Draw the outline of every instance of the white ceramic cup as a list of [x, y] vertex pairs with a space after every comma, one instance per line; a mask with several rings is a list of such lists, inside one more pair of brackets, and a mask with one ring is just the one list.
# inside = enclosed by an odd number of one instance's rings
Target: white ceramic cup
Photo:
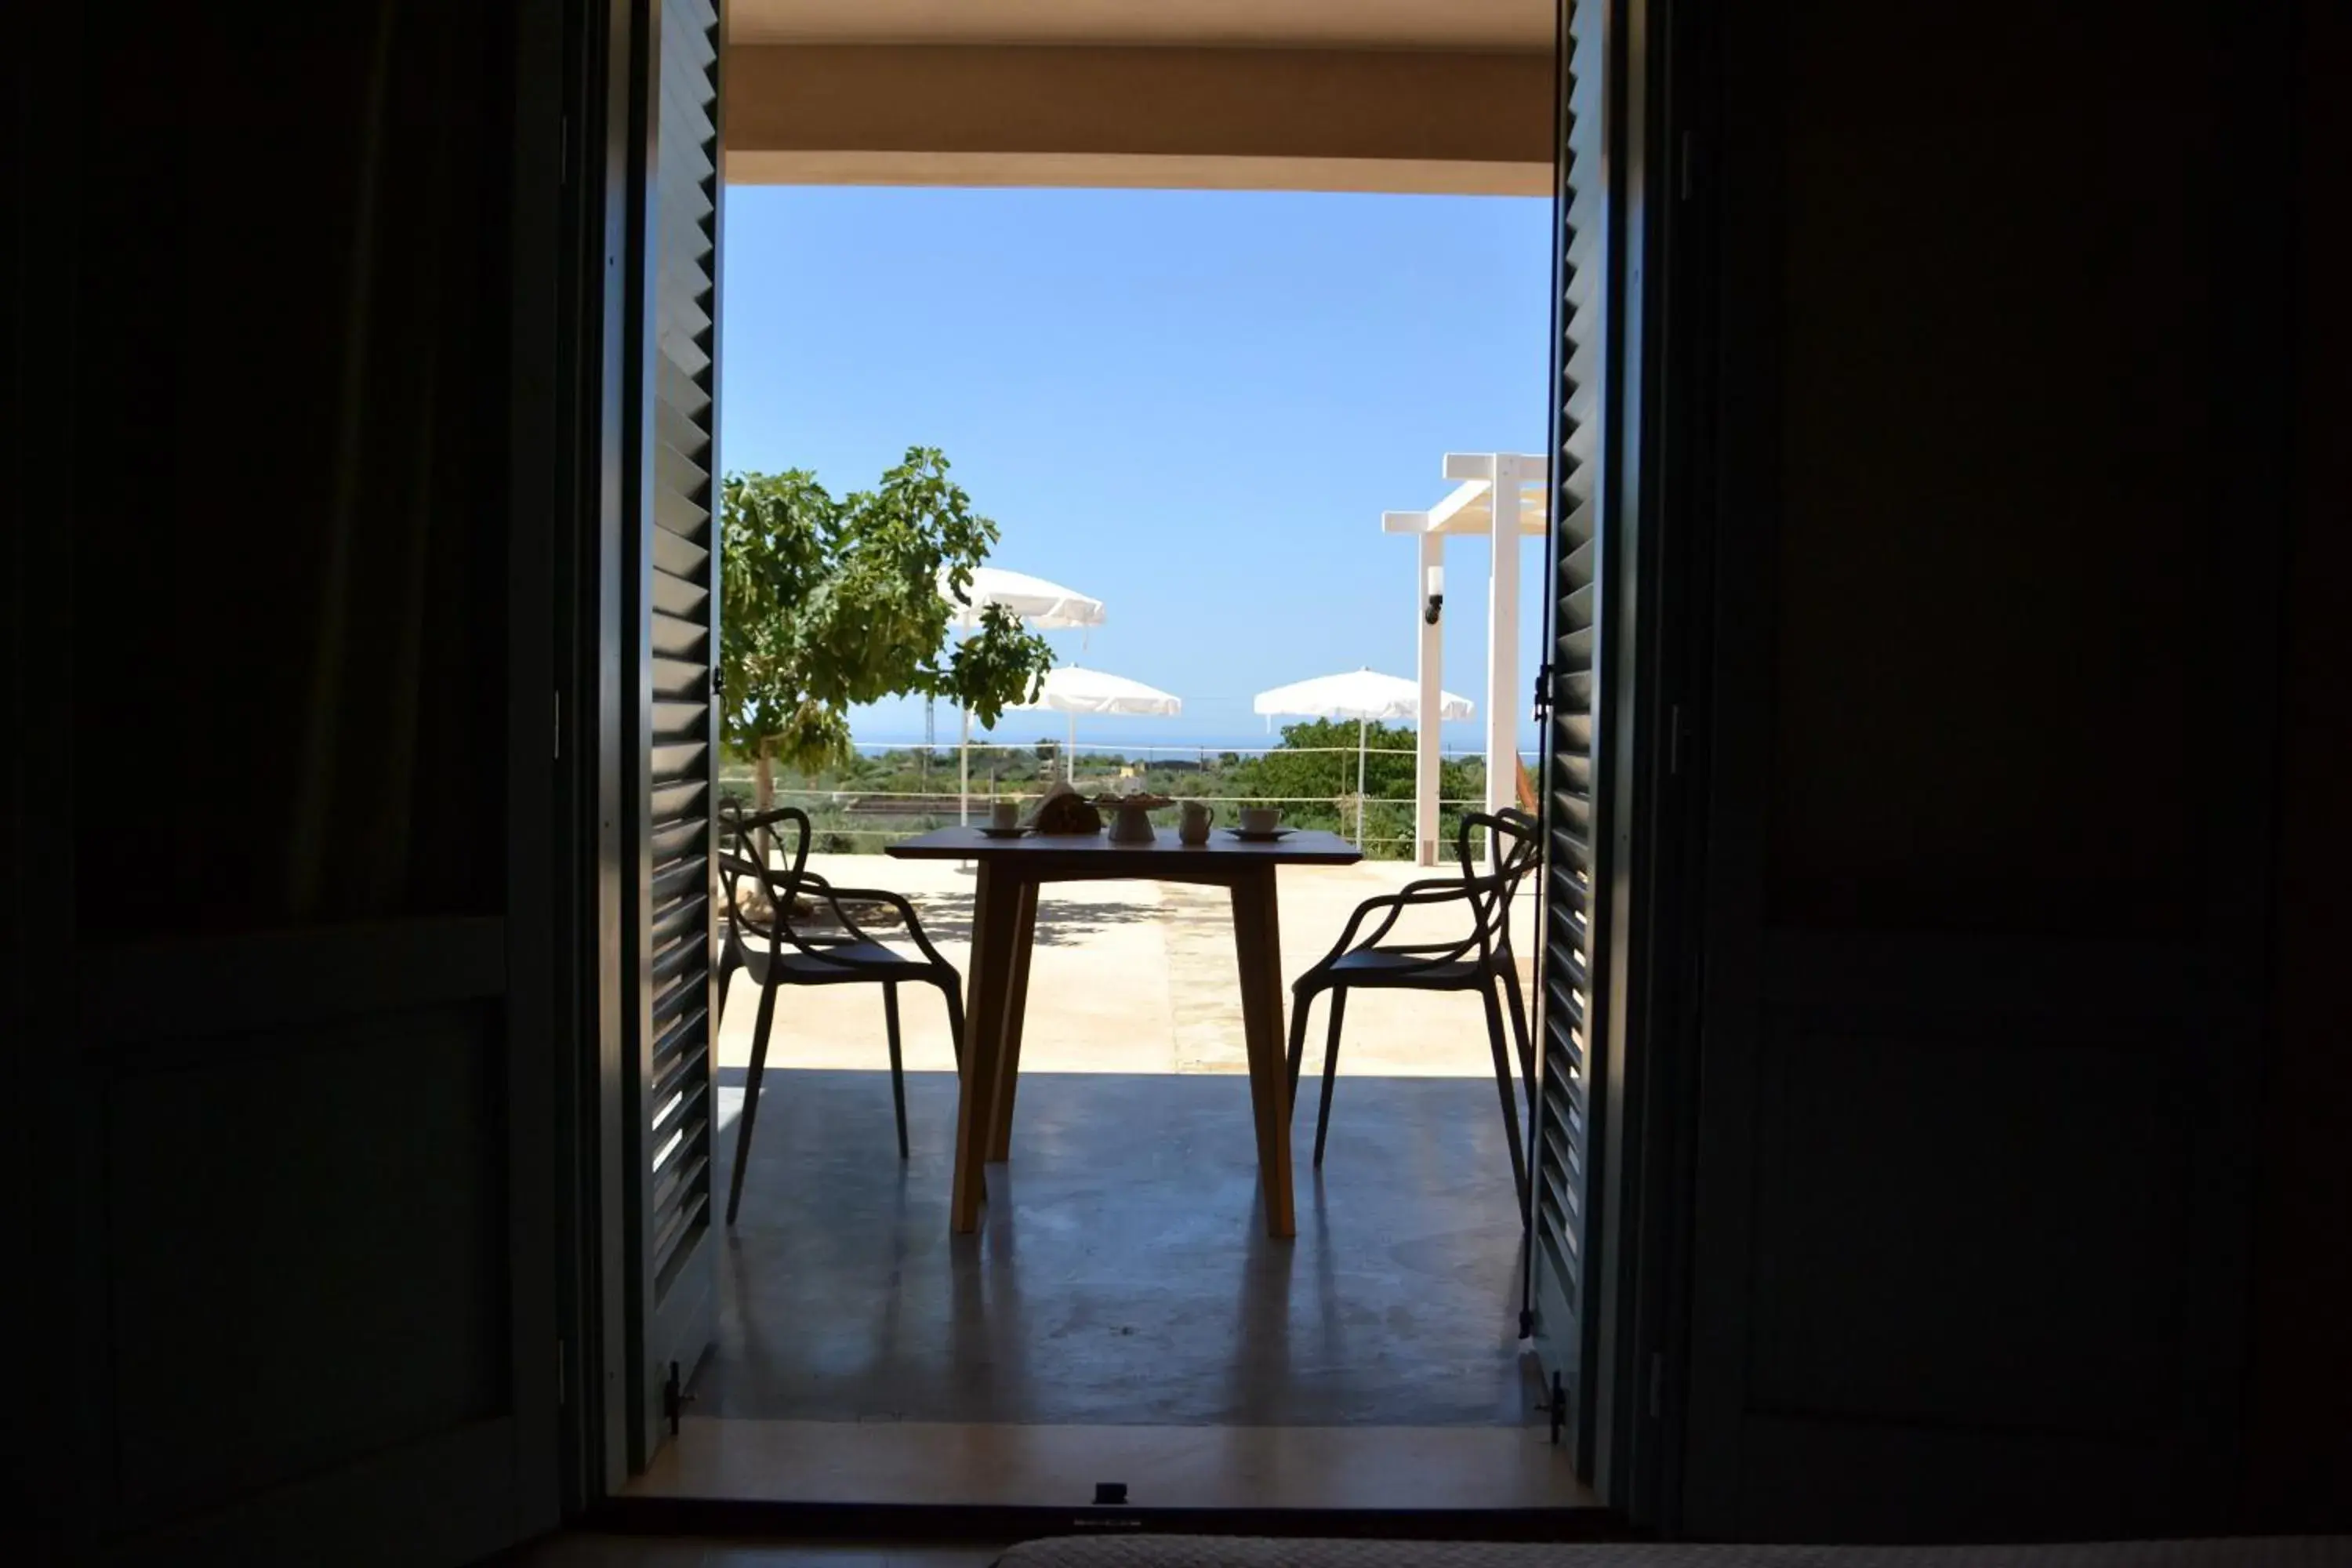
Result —
[[1274, 832], [1279, 826], [1281, 813], [1279, 807], [1263, 806], [1244, 806], [1239, 813], [1239, 824], [1245, 833], [1263, 834]]
[[1019, 808], [1016, 801], [1001, 799], [991, 803], [989, 825], [992, 829], [1011, 829], [1019, 826]]

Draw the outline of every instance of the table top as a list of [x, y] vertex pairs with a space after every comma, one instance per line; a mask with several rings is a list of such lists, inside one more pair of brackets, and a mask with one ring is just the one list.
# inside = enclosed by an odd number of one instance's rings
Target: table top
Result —
[[1204, 846], [1185, 846], [1179, 841], [1175, 828], [1159, 828], [1151, 843], [1112, 843], [1104, 831], [1090, 835], [1028, 835], [1016, 838], [991, 838], [974, 827], [950, 826], [886, 847], [886, 855], [911, 859], [980, 859], [1029, 858], [1078, 858], [1105, 866], [1131, 863], [1139, 879], [1206, 861], [1281, 865], [1346, 866], [1361, 860], [1361, 851], [1339, 835], [1326, 830], [1300, 829], [1272, 842], [1244, 842], [1223, 828], [1214, 829]]

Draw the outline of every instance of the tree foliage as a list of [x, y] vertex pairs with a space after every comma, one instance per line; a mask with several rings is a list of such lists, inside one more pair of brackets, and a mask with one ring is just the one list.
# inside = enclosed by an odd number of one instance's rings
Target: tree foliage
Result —
[[992, 726], [1008, 704], [1033, 698], [1053, 659], [1047, 644], [1002, 608], [989, 606], [977, 631], [950, 643], [951, 605], [940, 595], [943, 584], [961, 599], [1000, 534], [996, 523], [976, 512], [937, 449], [915, 447], [875, 488], [835, 500], [809, 471], [729, 474], [722, 483], [721, 657], [725, 741], [741, 752], [809, 772], [845, 762], [850, 754], [849, 708], [907, 694], [946, 698]]
[[[1356, 825], [1358, 724], [1353, 721], [1317, 720], [1285, 725], [1279, 748], [1224, 767], [1219, 787], [1243, 798], [1279, 805], [1289, 824], [1352, 833]], [[1416, 732], [1412, 729], [1374, 722], [1364, 726], [1364, 833], [1367, 850], [1376, 857], [1410, 858], [1412, 841]], [[1476, 801], [1483, 794], [1484, 764], [1475, 759], [1441, 761], [1440, 797], [1447, 801]], [[1441, 836], [1449, 847], [1463, 807], [1452, 805], [1441, 809]]]
[[[1355, 721], [1314, 720], [1283, 726], [1281, 747], [1244, 763], [1236, 775], [1242, 782], [1238, 793], [1255, 797], [1326, 800], [1356, 795], [1359, 727]], [[1365, 770], [1364, 794], [1370, 798], [1411, 798], [1414, 779], [1416, 734], [1413, 730], [1374, 722], [1364, 726]]]

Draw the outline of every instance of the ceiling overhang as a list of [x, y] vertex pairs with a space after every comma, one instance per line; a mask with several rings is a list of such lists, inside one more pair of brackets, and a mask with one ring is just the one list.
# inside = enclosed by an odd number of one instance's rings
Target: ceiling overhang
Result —
[[727, 54], [727, 179], [736, 183], [1284, 189], [1549, 195], [1555, 134], [1549, 5], [1521, 0], [1306, 0], [1277, 5], [1229, 0], [735, 0]]

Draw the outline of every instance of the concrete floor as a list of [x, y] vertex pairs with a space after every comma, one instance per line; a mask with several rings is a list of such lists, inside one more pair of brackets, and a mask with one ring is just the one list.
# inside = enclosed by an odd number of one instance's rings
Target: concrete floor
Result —
[[[1272, 1243], [1260, 1222], [1230, 929], [1218, 891], [1108, 882], [1048, 889], [1041, 910], [1013, 1161], [992, 1170], [982, 1234], [954, 1238], [946, 1226], [955, 1089], [938, 1004], [909, 994], [909, 1162], [896, 1158], [877, 993], [856, 986], [786, 994], [739, 1223], [720, 1242], [721, 1339], [695, 1385], [698, 1417], [795, 1421], [1287, 1426], [1520, 1425], [1532, 1419], [1534, 1390], [1516, 1338], [1521, 1236], [1481, 1012], [1474, 996], [1367, 995], [1351, 1004], [1328, 1157], [1319, 1175], [1307, 1162], [1313, 1105], [1299, 1115], [1298, 1237]], [[1292, 975], [1321, 955], [1357, 900], [1423, 873], [1393, 865], [1282, 874], [1284, 968]], [[971, 883], [953, 868], [838, 856], [820, 868], [840, 886], [893, 886], [914, 896], [934, 939], [961, 964]], [[744, 985], [730, 1004], [721, 1037], [721, 1183], [730, 1173], [754, 993]]]

